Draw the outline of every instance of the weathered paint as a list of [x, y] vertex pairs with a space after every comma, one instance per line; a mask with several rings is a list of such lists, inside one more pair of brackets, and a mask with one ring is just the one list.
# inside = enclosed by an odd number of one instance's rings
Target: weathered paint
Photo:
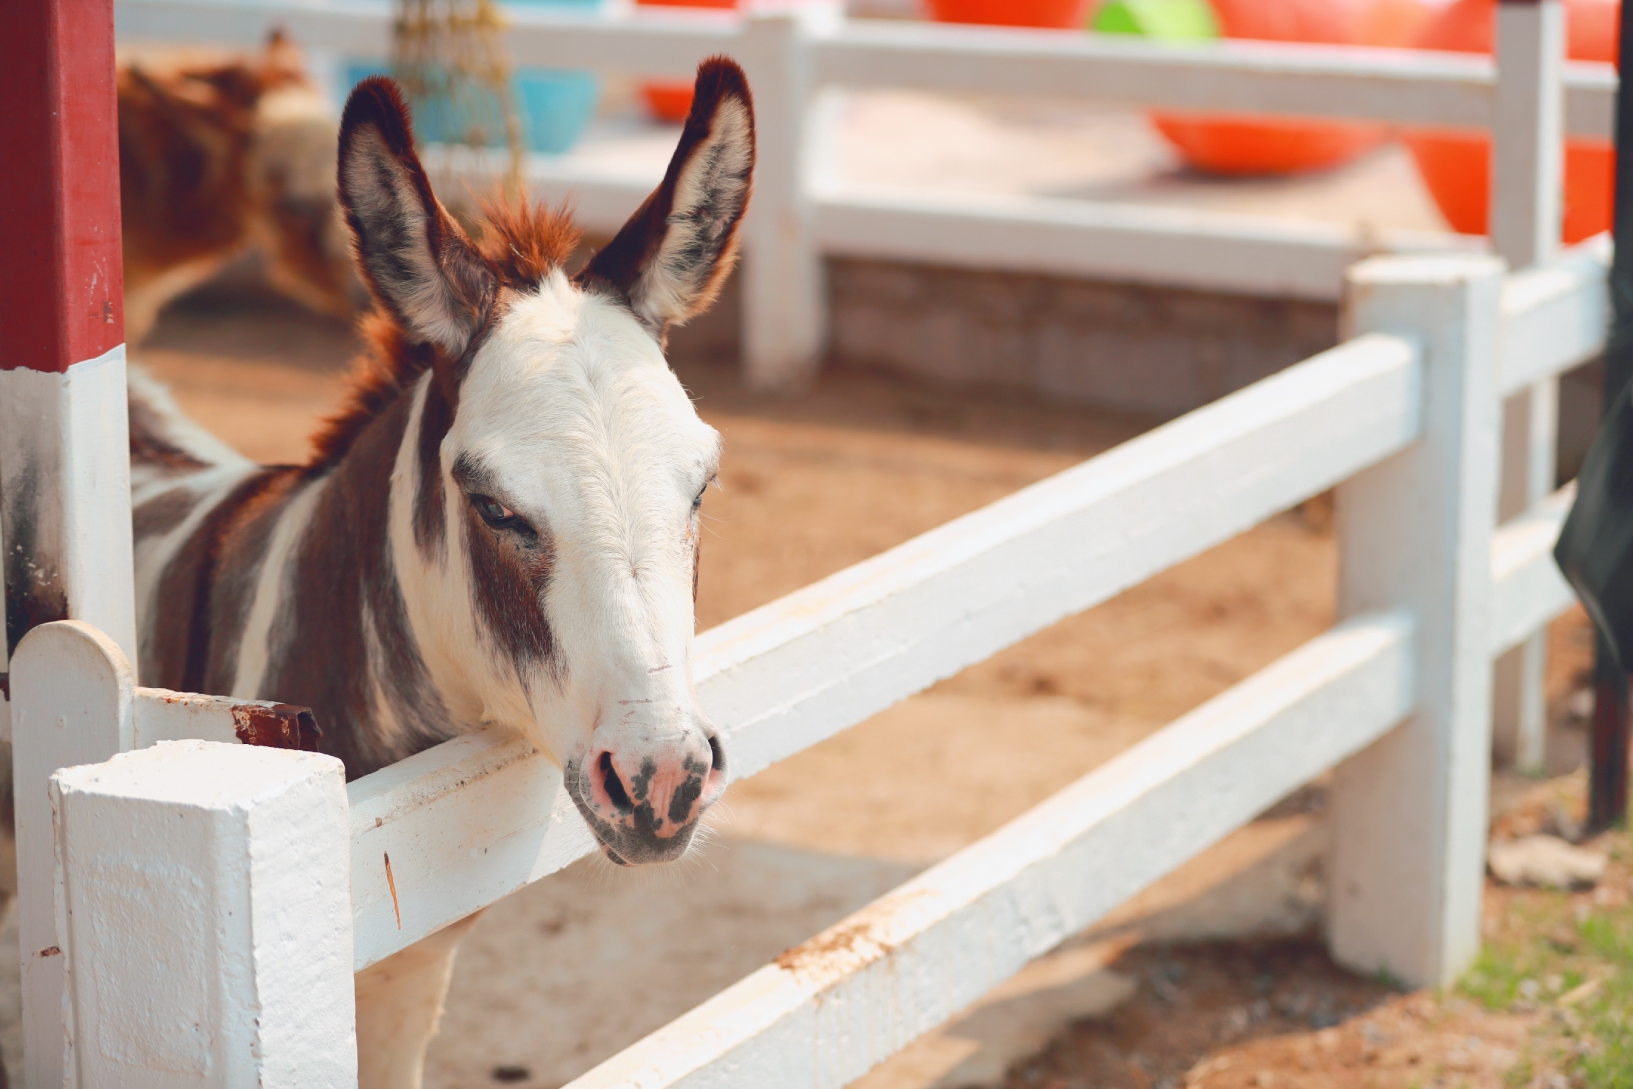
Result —
[[339, 761], [324, 755], [196, 741], [167, 742], [94, 765], [64, 768], [51, 777], [51, 793], [60, 855], [64, 942], [70, 1035], [76, 1042], [73, 1073], [81, 1085], [138, 1089], [238, 1089], [341, 1089], [358, 1084], [347, 896], [344, 773]]

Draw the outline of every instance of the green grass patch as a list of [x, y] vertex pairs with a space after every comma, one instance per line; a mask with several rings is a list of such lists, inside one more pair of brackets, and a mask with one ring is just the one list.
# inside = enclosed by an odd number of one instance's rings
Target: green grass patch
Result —
[[[1499, 935], [1484, 946], [1478, 961], [1456, 987], [1460, 993], [1492, 1010], [1519, 1012], [1529, 1010], [1546, 1011], [1548, 1016], [1533, 1049], [1508, 1072], [1510, 1085], [1529, 1084], [1538, 1066], [1565, 1073], [1579, 1089], [1633, 1089], [1633, 905], [1610, 909], [1596, 907], [1580, 918], [1568, 895], [1542, 893], [1514, 898]], [[1591, 994], [1561, 1006], [1557, 1000], [1588, 981], [1597, 981]]]

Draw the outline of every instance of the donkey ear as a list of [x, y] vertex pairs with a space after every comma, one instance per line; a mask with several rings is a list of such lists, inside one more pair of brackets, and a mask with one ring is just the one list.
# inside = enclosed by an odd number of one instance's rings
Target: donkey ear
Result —
[[670, 325], [682, 323], [709, 307], [736, 260], [738, 228], [748, 204], [755, 157], [755, 132], [752, 99], [742, 69], [730, 59], [716, 56], [699, 66], [691, 111], [663, 181], [606, 247], [595, 255], [577, 278], [587, 286], [599, 282], [621, 292], [642, 322], [660, 336]]
[[461, 229], [437, 201], [415, 152], [408, 110], [393, 80], [374, 76], [360, 83], [351, 93], [342, 116], [339, 144], [338, 190], [361, 274], [376, 299], [396, 317], [405, 330], [457, 357], [463, 353], [487, 317], [497, 291], [497, 278]]

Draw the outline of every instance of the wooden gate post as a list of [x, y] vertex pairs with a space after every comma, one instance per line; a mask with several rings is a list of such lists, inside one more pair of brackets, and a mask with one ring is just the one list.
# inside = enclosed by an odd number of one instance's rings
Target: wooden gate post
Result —
[[827, 321], [825, 271], [816, 233], [816, 209], [809, 190], [813, 110], [815, 99], [813, 56], [805, 37], [842, 18], [842, 12], [826, 0], [777, 3], [762, 0], [751, 7], [742, 46], [742, 59], [754, 92], [759, 147], [753, 197], [744, 226], [745, 251], [742, 272], [742, 347], [745, 379], [752, 388], [794, 391], [812, 381], [825, 348]]
[[0, 49], [0, 145], [7, 148], [6, 169], [0, 172], [0, 533], [4, 539], [8, 651], [35, 624], [72, 617], [90, 622], [109, 635], [133, 662], [136, 653], [129, 495], [113, 17], [112, 0], [36, 0], [8, 8]]
[[[1557, 252], [1562, 221], [1564, 109], [1565, 14], [1560, 0], [1501, 0], [1496, 11], [1496, 54], [1498, 66], [1494, 124], [1490, 234], [1495, 251], [1514, 271], [1552, 260]], [[1503, 425], [1503, 472], [1497, 517], [1504, 521], [1520, 515], [1554, 490], [1558, 417], [1558, 379], [1549, 379], [1512, 397], [1506, 404]], [[1537, 633], [1497, 660], [1493, 710], [1498, 756], [1526, 771], [1540, 769], [1546, 761], [1546, 630]]]
[[1341, 557], [1340, 616], [1404, 606], [1416, 616], [1415, 679], [1417, 710], [1405, 723], [1339, 768], [1335, 778], [1328, 937], [1336, 960], [1366, 972], [1384, 971], [1415, 986], [1448, 984], [1471, 962], [1478, 949], [1489, 784], [1491, 683], [1488, 624], [1491, 593], [1491, 550], [1498, 485], [1498, 404], [1495, 381], [1503, 265], [1492, 257], [1383, 257], [1358, 263], [1349, 273], [1345, 336], [1382, 331], [1417, 341], [1425, 355], [1420, 438], [1414, 445], [1339, 486], [1337, 510]]
[[[13, 734], [27, 1085], [55, 1088], [64, 1084], [61, 962], [54, 920], [48, 774], [60, 765], [105, 760], [130, 743], [129, 707], [136, 647], [124, 349], [113, 0], [31, 0], [7, 7], [0, 51], [0, 144], [8, 151], [0, 179], [0, 509], [8, 657]], [[90, 624], [42, 635], [28, 653], [20, 642], [30, 628], [69, 618]]]
[[87, 1089], [356, 1089], [357, 1071], [349, 869], [349, 820], [342, 763], [333, 756], [200, 741], [177, 741], [54, 773], [50, 783], [56, 819], [61, 911], [73, 1080]]

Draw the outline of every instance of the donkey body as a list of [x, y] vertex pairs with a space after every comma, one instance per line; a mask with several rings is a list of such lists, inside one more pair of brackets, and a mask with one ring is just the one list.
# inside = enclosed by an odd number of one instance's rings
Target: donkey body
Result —
[[321, 313], [351, 318], [355, 286], [345, 232], [335, 206], [336, 123], [330, 105], [306, 76], [298, 52], [282, 34], [274, 32], [261, 56], [207, 63], [164, 63], [126, 58], [116, 70], [127, 343], [139, 346], [151, 330], [162, 307], [253, 249], [263, 256], [269, 283], [280, 292]]
[[[415, 154], [406, 110], [389, 80], [368, 80], [351, 95], [340, 128], [339, 189], [361, 276], [376, 301], [350, 402], [319, 434], [307, 465], [265, 467], [249, 462], [184, 418], [161, 391], [132, 377], [131, 428], [141, 679], [151, 685], [311, 705], [323, 730], [321, 747], [342, 759], [353, 779], [460, 732], [502, 723], [562, 765], [567, 787], [607, 857], [620, 865], [667, 861], [684, 854], [703, 811], [725, 788], [724, 752], [696, 702], [690, 667], [699, 506], [718, 465], [719, 436], [700, 420], [661, 353], [665, 330], [707, 307], [733, 261], [754, 158], [753, 107], [740, 69], [718, 59], [700, 67], [694, 107], [664, 181], [618, 235], [572, 279], [562, 268], [578, 237], [560, 212], [496, 204], [474, 241], [440, 207]], [[465, 922], [358, 975], [359, 1064], [363, 1089], [416, 1086]]]

